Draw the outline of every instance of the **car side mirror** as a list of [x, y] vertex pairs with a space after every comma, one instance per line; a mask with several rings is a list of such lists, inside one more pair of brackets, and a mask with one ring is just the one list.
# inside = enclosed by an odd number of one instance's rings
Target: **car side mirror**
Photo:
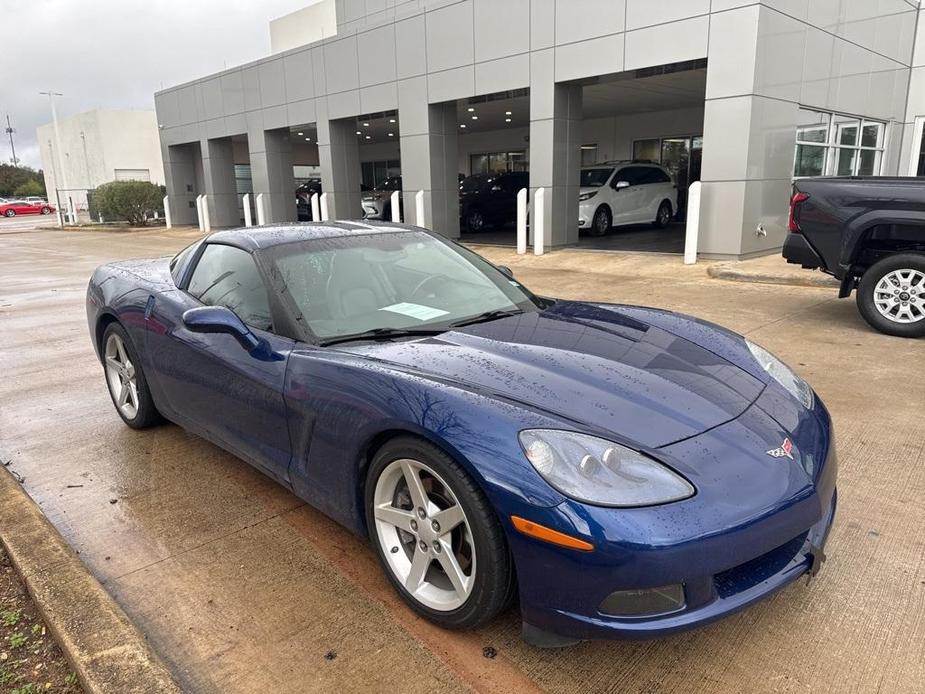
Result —
[[614, 186], [615, 190], [619, 190], [630, 187], [631, 184], [628, 181], [622, 180], [617, 182]]
[[262, 342], [243, 322], [234, 312], [223, 306], [204, 306], [190, 309], [183, 313], [182, 320], [186, 328], [192, 332], [213, 334], [220, 333], [230, 335], [235, 338], [242, 347], [249, 352], [253, 352], [262, 346]]
[[506, 266], [496, 266], [499, 271], [510, 279], [514, 279], [514, 274], [510, 267]]

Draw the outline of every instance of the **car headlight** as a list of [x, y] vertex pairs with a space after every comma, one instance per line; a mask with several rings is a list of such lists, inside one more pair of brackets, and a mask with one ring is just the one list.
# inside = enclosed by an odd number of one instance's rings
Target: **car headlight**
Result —
[[597, 191], [592, 191], [588, 192], [579, 194], [579, 201], [581, 202], [586, 201], [592, 198], [597, 195]]
[[594, 436], [560, 430], [526, 430], [519, 433], [519, 440], [531, 465], [549, 484], [569, 498], [594, 505], [613, 507], [634, 507], [661, 504], [684, 499], [694, 495], [695, 489], [689, 482], [666, 466], [629, 448]]
[[768, 351], [746, 339], [745, 342], [752, 355], [765, 371], [789, 393], [808, 409], [812, 409], [814, 402], [814, 396], [811, 387], [789, 367]]

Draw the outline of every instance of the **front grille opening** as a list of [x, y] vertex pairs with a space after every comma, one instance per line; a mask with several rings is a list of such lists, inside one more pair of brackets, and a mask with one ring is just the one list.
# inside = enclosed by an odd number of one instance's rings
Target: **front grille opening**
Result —
[[808, 533], [804, 532], [794, 539], [763, 555], [714, 576], [714, 582], [718, 595], [723, 599], [751, 588], [766, 580], [786, 567], [800, 552], [805, 543]]

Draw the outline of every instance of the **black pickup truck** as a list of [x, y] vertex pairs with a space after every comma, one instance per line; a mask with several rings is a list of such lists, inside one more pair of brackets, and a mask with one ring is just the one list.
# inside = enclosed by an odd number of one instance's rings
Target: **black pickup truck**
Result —
[[796, 180], [790, 204], [789, 232], [782, 254], [788, 262], [829, 273], [841, 281], [839, 297], [846, 298], [856, 289], [859, 312], [871, 326], [884, 333], [904, 337], [920, 337], [925, 335], [925, 178], [877, 177], [821, 177]]

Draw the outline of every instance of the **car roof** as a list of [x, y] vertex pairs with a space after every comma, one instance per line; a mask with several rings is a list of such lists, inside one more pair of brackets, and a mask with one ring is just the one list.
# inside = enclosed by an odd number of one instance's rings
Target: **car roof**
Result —
[[352, 236], [376, 235], [411, 231], [428, 232], [412, 225], [384, 222], [331, 221], [319, 223], [290, 223], [228, 229], [215, 232], [206, 237], [205, 242], [233, 245], [251, 252], [289, 243], [321, 239]]

